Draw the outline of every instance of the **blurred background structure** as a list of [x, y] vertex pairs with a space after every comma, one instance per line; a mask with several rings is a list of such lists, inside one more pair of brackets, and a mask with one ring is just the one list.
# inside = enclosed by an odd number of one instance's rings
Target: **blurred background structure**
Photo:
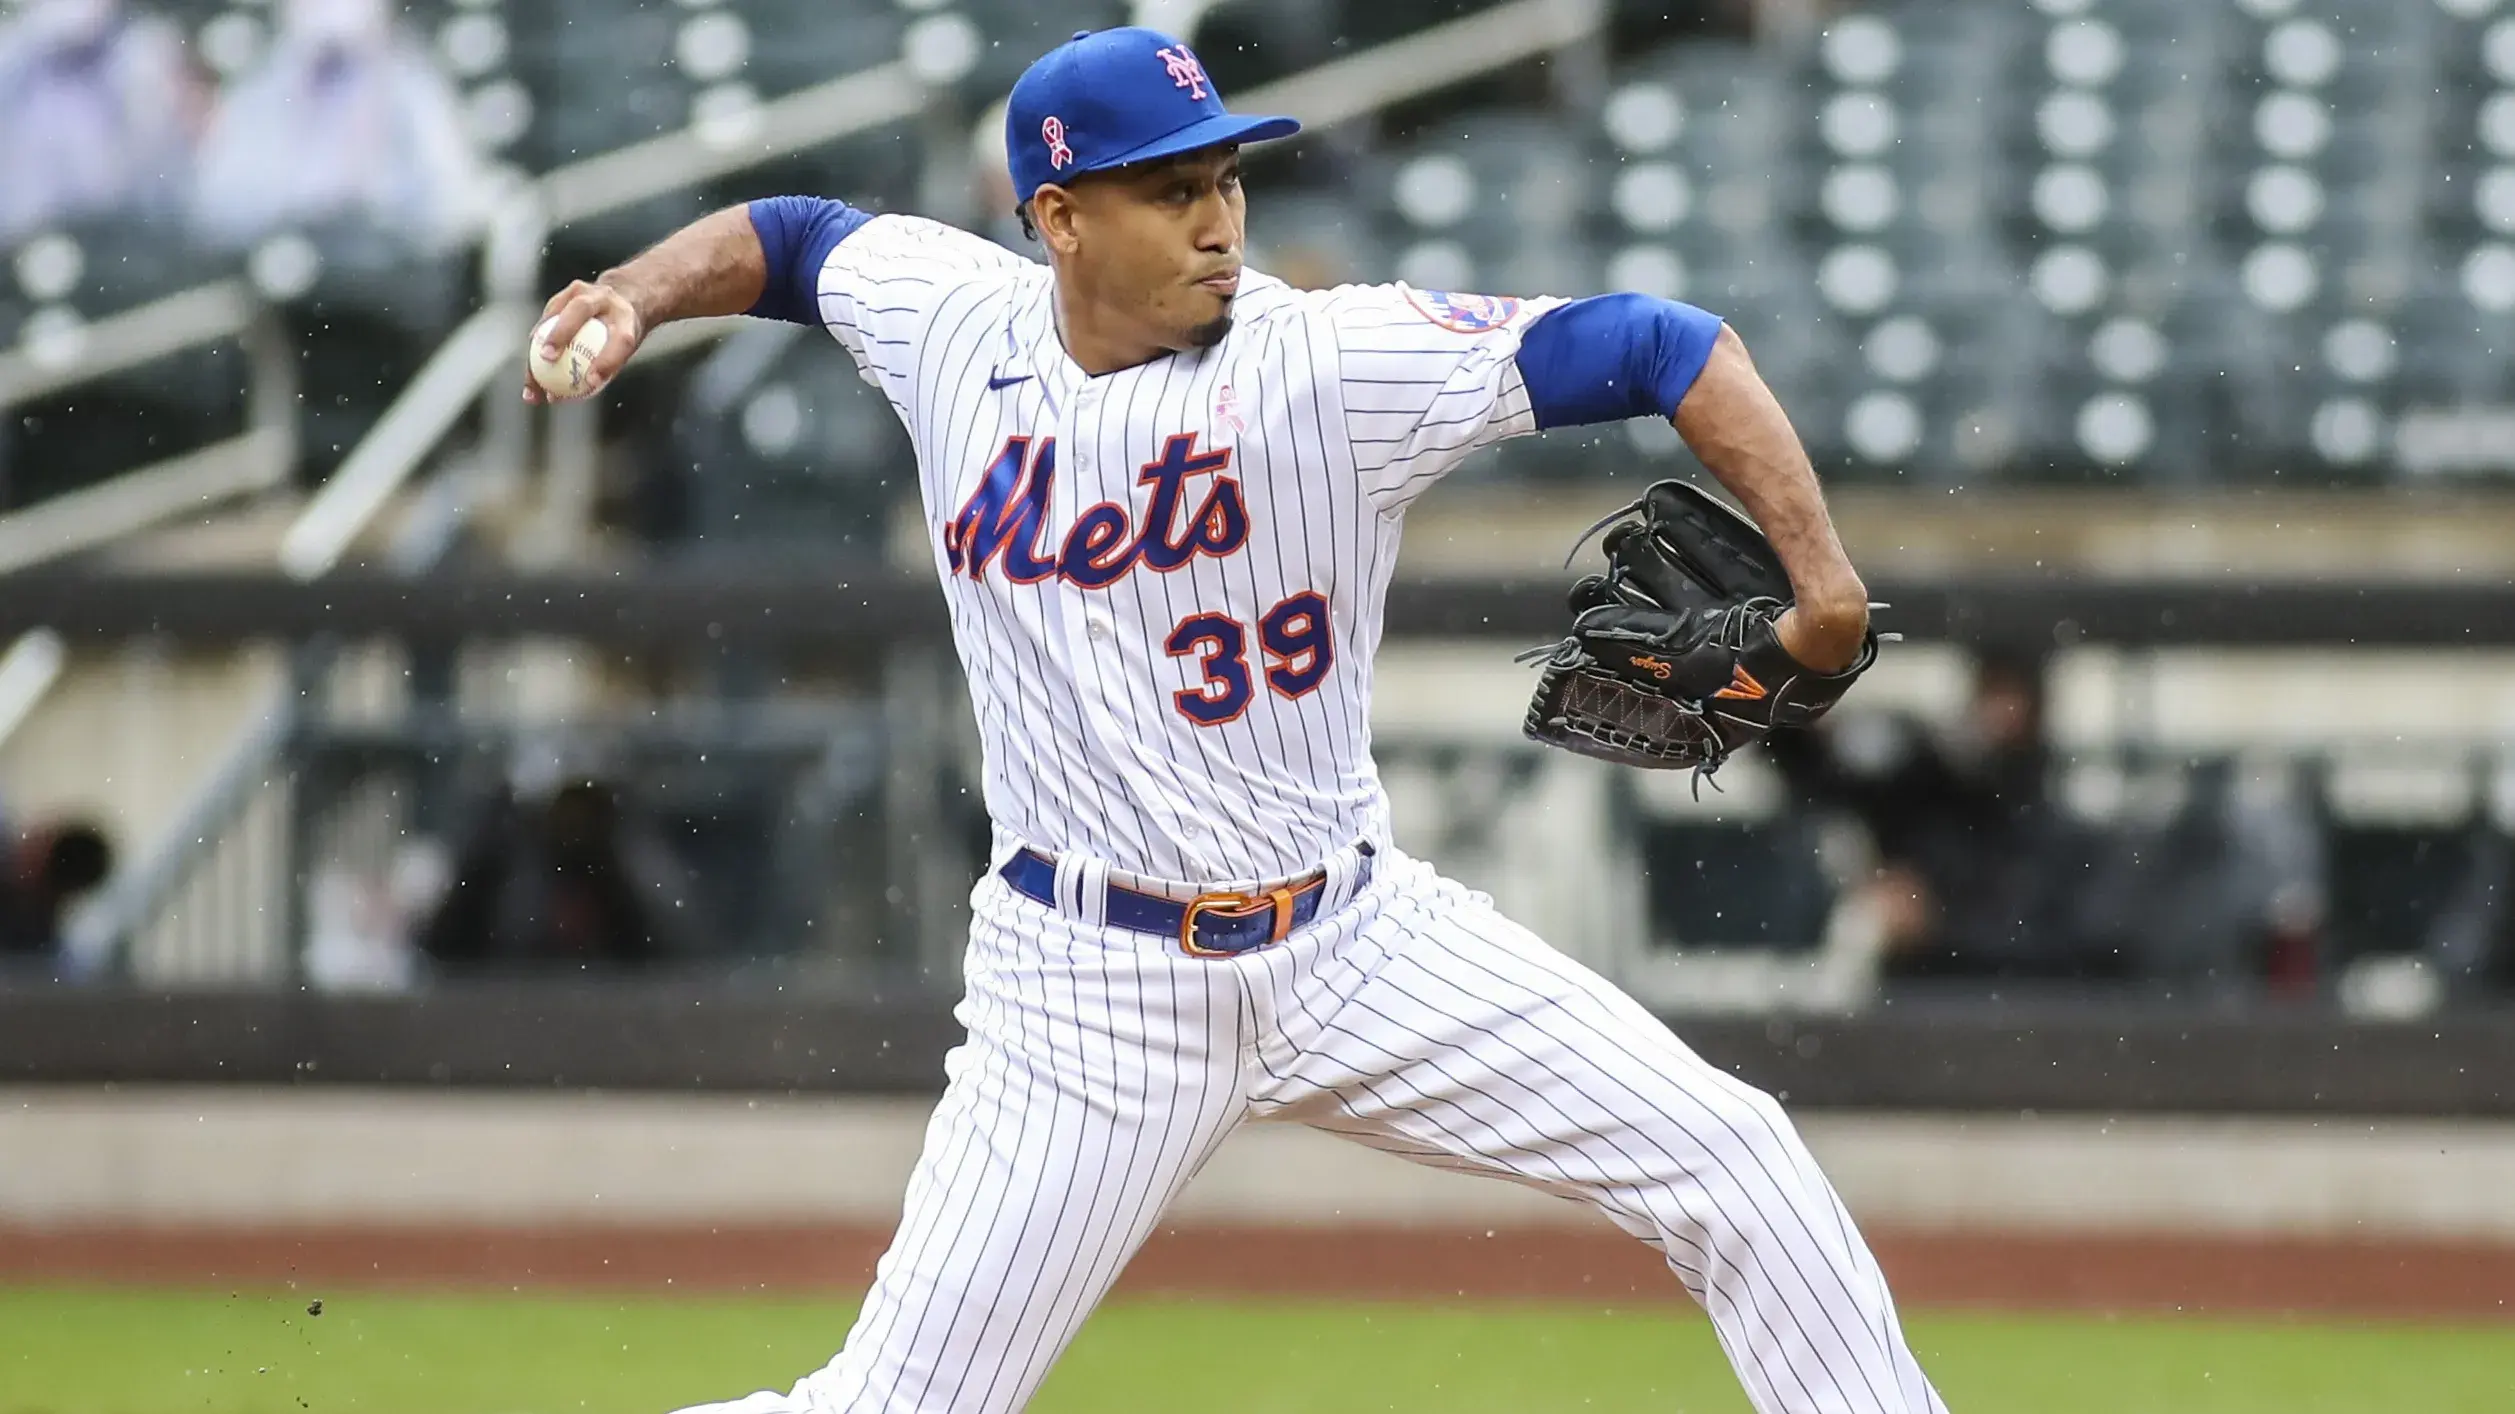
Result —
[[[1028, 57], [1073, 27], [1141, 19], [1191, 34], [1222, 84], [1310, 119], [1310, 137], [1252, 155], [1252, 254], [1289, 278], [1572, 295], [1633, 288], [1703, 303], [1738, 326], [1795, 417], [1873, 579], [1932, 595], [1891, 619], [1914, 640], [1829, 730], [1743, 767], [1708, 801], [1522, 748], [1504, 642], [1399, 613], [1381, 739], [1413, 840], [1666, 1006], [1857, 1008], [1894, 989], [2051, 988], [2416, 1010], [2515, 987], [2515, 917], [2501, 904], [2515, 804], [2515, 633], [2503, 601], [2417, 598], [2505, 583], [2515, 432], [2515, 15], [2486, 0], [2037, 0], [2031, 4], [1576, 0], [1008, 5], [931, 0], [597, 0], [589, 8], [367, 0], [19, 0], [1, 27], [0, 562], [27, 581], [0, 790], [27, 827], [114, 841], [114, 877], [19, 911], [61, 920], [12, 948], [68, 978], [407, 987], [502, 964], [951, 981], [957, 894], [981, 839], [948, 655], [912, 584], [923, 573], [902, 432], [833, 343], [774, 326], [677, 330], [604, 405], [536, 417], [511, 404], [512, 348], [538, 299], [718, 203], [793, 188], [1010, 231], [994, 103]], [[1415, 576], [1480, 580], [1537, 633], [1560, 532], [1645, 479], [1698, 470], [1664, 425], [1511, 443], [1470, 467], [1418, 521]], [[618, 601], [577, 630], [443, 590], [508, 577], [603, 585]], [[807, 643], [743, 620], [816, 594], [904, 606]], [[408, 609], [389, 624], [315, 611], [346, 584]], [[693, 635], [664, 630], [647, 599], [721, 608]], [[2346, 584], [2394, 594], [2284, 609], [2282, 593]], [[86, 621], [67, 641], [37, 606], [56, 594]]]
[[514, 398], [524, 332], [544, 297], [718, 204], [795, 189], [956, 221], [1014, 245], [996, 106], [1023, 64], [1074, 29], [1137, 21], [1187, 35], [1237, 107], [1295, 112], [1310, 128], [1248, 163], [1252, 263], [1304, 285], [1383, 280], [1517, 295], [1636, 289], [1698, 302], [1734, 323], [1796, 420], [1899, 645], [1824, 730], [1735, 763], [1709, 791], [1540, 752], [1517, 735], [1528, 679], [1510, 653], [1553, 632], [1573, 534], [1653, 478], [1701, 473], [1664, 424], [1530, 438], [1485, 454], [1411, 513], [1374, 726], [1401, 837], [1795, 1103], [1923, 1109], [2515, 1114], [2515, 81], [2515, 0], [5, 0], [0, 14], [0, 933], [0, 1075], [49, 1080], [240, 1079], [920, 1090], [949, 1039], [964, 897], [984, 862], [973, 739], [917, 518], [905, 436], [832, 340], [733, 320], [669, 330], [598, 404], [534, 413]]

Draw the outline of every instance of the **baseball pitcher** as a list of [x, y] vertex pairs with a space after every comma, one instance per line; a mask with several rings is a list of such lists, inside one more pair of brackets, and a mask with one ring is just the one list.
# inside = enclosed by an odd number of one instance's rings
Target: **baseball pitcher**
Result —
[[1393, 843], [1368, 727], [1374, 656], [1407, 506], [1479, 447], [1544, 428], [1652, 416], [1672, 423], [1753, 520], [1663, 484], [1607, 538], [1608, 569], [1575, 591], [1573, 631], [1547, 658], [1528, 729], [1542, 740], [1640, 766], [1710, 765], [1766, 728], [1819, 714], [1874, 655], [1865, 591], [1834, 535], [1807, 457], [1737, 337], [1710, 313], [1653, 297], [1505, 298], [1376, 285], [1303, 292], [1244, 267], [1239, 148], [1296, 132], [1293, 119], [1229, 114], [1187, 45], [1134, 27], [1078, 35], [1031, 66], [1009, 97], [1006, 147], [1020, 211], [1046, 265], [937, 222], [791, 196], [715, 213], [549, 305], [536, 352], [553, 359], [593, 320], [608, 330], [578, 389], [599, 389], [659, 324], [736, 312], [820, 326], [842, 342], [914, 436], [929, 543], [981, 732], [994, 855], [974, 893], [959, 1045], [892, 1243], [844, 1349], [793, 1388], [706, 1407], [715, 1414], [1018, 1410], [1177, 1194], [1243, 1120], [1288, 1118], [1417, 1162], [1503, 1178], [1591, 1204], [1658, 1253], [1707, 1312], [1754, 1405], [1767, 1414], [1919, 1414], [1944, 1408], [1907, 1347], [1879, 1267], [1777, 1103], [1698, 1058], [1646, 1010]]

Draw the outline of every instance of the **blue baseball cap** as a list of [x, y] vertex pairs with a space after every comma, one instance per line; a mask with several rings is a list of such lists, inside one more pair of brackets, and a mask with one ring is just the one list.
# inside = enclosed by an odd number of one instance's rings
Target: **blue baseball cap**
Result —
[[1229, 114], [1193, 52], [1180, 40], [1144, 27], [1123, 27], [1097, 32], [1083, 31], [1031, 64], [1014, 86], [1007, 105], [1006, 149], [1016, 200], [1028, 201], [1042, 184], [1061, 183], [1079, 174], [1162, 158], [1217, 145], [1271, 140], [1298, 133], [1301, 124], [1291, 117]]

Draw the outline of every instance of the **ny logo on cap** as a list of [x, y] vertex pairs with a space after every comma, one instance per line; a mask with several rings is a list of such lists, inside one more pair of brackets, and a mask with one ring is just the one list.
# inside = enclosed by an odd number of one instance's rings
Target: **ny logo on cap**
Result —
[[1060, 170], [1074, 159], [1074, 154], [1065, 141], [1065, 127], [1058, 117], [1051, 115], [1044, 119], [1041, 129], [1042, 137], [1048, 147], [1048, 155], [1053, 169]]
[[1161, 48], [1156, 51], [1156, 56], [1162, 59], [1175, 87], [1189, 90], [1190, 99], [1201, 100], [1206, 97], [1206, 76], [1198, 60], [1184, 44], [1174, 48]]

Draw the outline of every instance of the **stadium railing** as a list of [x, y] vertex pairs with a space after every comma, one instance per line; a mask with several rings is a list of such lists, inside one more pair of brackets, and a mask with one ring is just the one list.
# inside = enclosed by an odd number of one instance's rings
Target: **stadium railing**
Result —
[[[900, 63], [890, 62], [768, 102], [736, 144], [700, 124], [556, 169], [528, 184], [481, 231], [486, 282], [500, 297], [459, 326], [294, 523], [281, 550], [281, 563], [307, 578], [322, 572], [388, 501], [479, 395], [491, 371], [511, 361], [527, 327], [522, 297], [532, 292], [551, 227], [821, 144], [915, 111], [923, 91]], [[175, 520], [290, 485], [296, 457], [296, 356], [277, 320], [246, 281], [230, 278], [183, 291], [82, 327], [72, 344], [0, 350], [0, 411], [193, 349], [241, 339], [250, 369], [247, 429], [233, 437], [0, 516], [0, 575], [108, 546]], [[447, 542], [481, 483], [513, 485], [532, 430], [516, 400], [490, 397], [482, 410], [499, 465], [470, 464], [482, 477], [448, 478], [396, 544], [392, 562], [408, 572], [423, 571]], [[239, 780], [265, 765], [266, 733], [248, 726], [211, 781]], [[694, 327], [655, 341], [658, 356], [694, 346], [720, 331]], [[155, 878], [175, 866], [151, 859], [138, 873]], [[564, 429], [589, 415], [579, 408], [555, 419]], [[250, 795], [220, 796], [237, 812], [249, 808]]]
[[[555, 170], [502, 212], [492, 229], [485, 258], [490, 303], [451, 337], [290, 528], [279, 555], [286, 572], [309, 580], [330, 570], [423, 465], [469, 404], [488, 390], [482, 468], [521, 469], [528, 460], [533, 426], [525, 410], [498, 385], [546, 293], [538, 283], [543, 245], [554, 227], [704, 184], [754, 165], [895, 121], [920, 107], [924, 91], [903, 66], [892, 63], [773, 101], [764, 108], [754, 137], [735, 150], [708, 141], [696, 127]], [[1546, 52], [1582, 44], [1600, 34], [1609, 10], [1603, 0], [1514, 0], [1234, 96], [1241, 108], [1291, 113], [1314, 133]], [[549, 419], [549, 468], [585, 468], [596, 428], [590, 405], [556, 408]], [[737, 320], [704, 320], [667, 327], [641, 345], [641, 360], [664, 359], [711, 344], [737, 328]], [[440, 517], [459, 517], [470, 501], [448, 486]]]
[[[503, 205], [483, 233], [485, 304], [450, 335], [289, 525], [277, 554], [282, 571], [301, 582], [325, 578], [403, 495], [476, 403], [482, 410], [480, 445], [443, 459], [385, 554], [385, 566], [400, 576], [425, 572], [469, 517], [520, 492], [535, 440], [535, 419], [502, 382], [540, 306], [543, 257], [553, 230], [894, 122], [919, 110], [927, 91], [903, 64], [893, 61], [767, 102], [737, 144], [697, 125], [549, 171]], [[180, 818], [86, 924], [79, 950], [110, 967], [148, 930], [171, 927], [170, 910], [226, 915], [193, 935], [205, 958], [260, 958], [259, 969], [289, 966], [283, 955], [234, 941], [233, 933], [291, 916], [233, 902], [256, 892], [219, 883], [238, 871], [257, 874], [267, 849], [234, 847], [232, 832], [275, 828], [257, 811], [299, 737], [288, 725], [314, 666], [301, 662], [294, 681], [244, 727]], [[1609, 17], [1604, 0], [1514, 0], [1239, 94], [1241, 106], [1291, 112], [1320, 131], [1517, 62], [1596, 41]], [[574, 539], [568, 508], [589, 504], [596, 409], [579, 403], [546, 414], [541, 515], [512, 549], [519, 562], [551, 564]], [[140, 324], [103, 329], [82, 365], [60, 371], [45, 389], [232, 334], [253, 316], [249, 295], [232, 283], [173, 298], [188, 318], [150, 339]], [[642, 362], [668, 358], [716, 343], [740, 322], [704, 319], [665, 328], [641, 346]], [[286, 475], [279, 457], [261, 470], [274, 485]]]
[[[288, 529], [278, 554], [282, 568], [298, 578], [313, 579], [329, 571], [434, 452], [468, 406], [483, 400], [484, 438], [473, 465], [487, 484], [447, 492], [512, 490], [529, 456], [534, 430], [529, 413], [495, 377], [513, 366], [544, 292], [539, 289], [545, 245], [556, 226], [628, 207], [909, 116], [924, 103], [924, 88], [902, 64], [894, 61], [768, 102], [745, 142], [727, 146], [696, 125], [547, 173], [499, 212], [487, 235], [483, 259], [489, 303], [448, 338]], [[700, 321], [664, 330], [643, 348], [650, 359], [692, 350], [725, 334], [729, 321]], [[591, 438], [590, 407], [559, 408], [551, 417], [553, 444]], [[445, 500], [440, 516], [461, 517], [470, 501]], [[553, 464], [582, 463], [554, 444]]]
[[[488, 652], [523, 642], [569, 641], [588, 659], [637, 661], [664, 680], [689, 681], [738, 656], [761, 678], [864, 683], [829, 706], [828, 731], [858, 734], [885, 773], [860, 804], [891, 838], [922, 840], [918, 848], [851, 855], [898, 903], [880, 950], [895, 975], [953, 976], [960, 906], [980, 858], [958, 729], [968, 714], [943, 644], [942, 605], [918, 576], [682, 569], [627, 576], [556, 571], [447, 572], [418, 582], [376, 569], [348, 569], [311, 584], [264, 573], [93, 574], [64, 570], [23, 577], [0, 611], [0, 634], [49, 623], [75, 642], [149, 634], [193, 646], [280, 639], [314, 664], [333, 646], [397, 645], [404, 662], [457, 643]], [[264, 714], [250, 750], [203, 788], [164, 848], [115, 884], [83, 954], [107, 966], [145, 958], [144, 975], [168, 985], [268, 985], [298, 973], [299, 904], [273, 901], [262, 881], [304, 876], [340, 791], [311, 793], [272, 816], [265, 802], [343, 735], [438, 743], [441, 756], [488, 749], [523, 733], [493, 715], [450, 737], [444, 703], [416, 691], [402, 708], [344, 719], [321, 701], [325, 675], [305, 671]], [[2380, 644], [2466, 651], [2515, 647], [2515, 592], [2506, 585], [2141, 584], [2062, 578], [1875, 581], [1912, 646], [1899, 654], [2036, 644], [2112, 653], [2136, 696], [2147, 657], [2228, 645], [2338, 651]], [[1667, 937], [1621, 925], [1591, 930], [1616, 941], [1612, 966], [1646, 1000], [1669, 1007], [1835, 1011], [1862, 1005], [1873, 984], [1854, 959], [1735, 938]], [[1544, 777], [1561, 765], [1512, 737], [1508, 712], [1486, 711], [1474, 732], [1382, 731], [1391, 782], [1460, 765], [1459, 786], [1521, 792], [1516, 816], [1546, 805], [1548, 829], [1577, 840], [1588, 826], [1561, 813], [1581, 804], [1641, 812], [1628, 833], [1752, 823], [1746, 802], [1673, 812], [1627, 797], [1647, 783], [1610, 783], [1606, 796], [1530, 797], [1517, 765]], [[1444, 641], [1502, 665], [1513, 648], [1560, 631], [1558, 581], [1400, 580], [1390, 595], [1391, 648]], [[2433, 777], [2489, 809], [2507, 766], [2502, 743], [2436, 736], [2377, 750], [2359, 733], [2327, 745], [2258, 743], [2307, 776], [2314, 799], [2335, 802], [2384, 775]], [[2196, 758], [2170, 740], [2150, 741], [2131, 723], [2120, 740], [2081, 745], [2067, 764], [2137, 779], [2178, 773]], [[748, 727], [735, 715], [684, 741], [690, 751], [734, 751]], [[608, 716], [552, 724], [591, 737], [653, 726]], [[1434, 847], [1444, 861], [1470, 865], [1493, 841], [1464, 840]], [[2373, 940], [2385, 952], [2415, 945], [2399, 938]], [[851, 935], [835, 951], [864, 951]]]
[[37, 347], [0, 349], [0, 413], [91, 380], [130, 370], [187, 349], [240, 338], [248, 358], [247, 429], [233, 437], [118, 474], [112, 478], [0, 516], [0, 574], [98, 548], [183, 515], [197, 513], [285, 484], [296, 456], [296, 358], [279, 326], [242, 281], [224, 280], [154, 301], [84, 327], [66, 352]]

